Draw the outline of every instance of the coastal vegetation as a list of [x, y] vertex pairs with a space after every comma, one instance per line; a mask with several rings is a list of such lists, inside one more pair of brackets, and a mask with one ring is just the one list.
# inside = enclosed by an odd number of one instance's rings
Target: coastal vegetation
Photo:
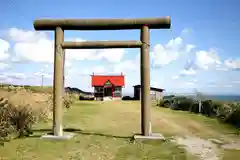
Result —
[[240, 102], [238, 101], [223, 101], [207, 99], [198, 99], [191, 97], [183, 96], [179, 96], [169, 95], [171, 96], [166, 96], [161, 100], [157, 103], [157, 106], [162, 107], [169, 108], [173, 110], [177, 110], [186, 111], [191, 113], [200, 114], [208, 117], [215, 118], [216, 118], [221, 122], [230, 124], [238, 128], [240, 128]]

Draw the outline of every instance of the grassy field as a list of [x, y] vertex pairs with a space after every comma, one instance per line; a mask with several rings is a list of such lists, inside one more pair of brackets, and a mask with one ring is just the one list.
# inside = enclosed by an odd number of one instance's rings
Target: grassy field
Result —
[[[52, 91], [52, 87], [50, 86], [19, 86], [21, 85], [17, 86], [17, 85], [11, 88], [16, 88], [19, 87], [29, 89], [34, 92], [41, 93], [51, 93]], [[0, 84], [0, 90], [8, 90], [9, 86], [10, 87], [10, 89], [12, 85], [8, 84]]]
[[[76, 101], [70, 108], [65, 110], [64, 117], [64, 127], [66, 131], [76, 132], [76, 136], [73, 140], [63, 142], [42, 140], [39, 137], [44, 133], [51, 132], [51, 122], [38, 124], [34, 128], [34, 136], [23, 139], [16, 139], [6, 143], [5, 146], [0, 148], [0, 159], [67, 159], [96, 160], [100, 159], [105, 160], [126, 160], [150, 159], [157, 160], [194, 160], [199, 158], [189, 152], [181, 146], [171, 141], [172, 136], [195, 136], [206, 139], [213, 138], [221, 140], [225, 143], [238, 140], [238, 136], [235, 134], [236, 130], [229, 126], [218, 123], [215, 119], [210, 119], [199, 115], [191, 114], [184, 112], [179, 112], [163, 108], [152, 107], [152, 126], [154, 132], [160, 132], [167, 137], [167, 141], [148, 141], [140, 143], [133, 143], [132, 138], [133, 133], [140, 133], [140, 106], [139, 102], [122, 102], [118, 101], [110, 102], [92, 102]], [[233, 159], [237, 159], [240, 155], [240, 151], [231, 151], [218, 149], [222, 159], [226, 160]]]

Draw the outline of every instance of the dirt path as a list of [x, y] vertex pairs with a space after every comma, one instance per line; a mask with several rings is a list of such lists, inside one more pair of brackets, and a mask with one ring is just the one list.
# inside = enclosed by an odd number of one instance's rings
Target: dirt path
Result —
[[[166, 136], [170, 135], [173, 136], [173, 142], [181, 146], [186, 149], [190, 153], [198, 157], [202, 160], [217, 160], [222, 158], [221, 150], [217, 144], [208, 139], [212, 138], [226, 142], [230, 142], [236, 140], [231, 137], [226, 135], [225, 135], [212, 127], [205, 124], [205, 123], [194, 120], [186, 114], [186, 116], [178, 115], [177, 112], [172, 112], [165, 110], [167, 109], [155, 108], [153, 106], [152, 111], [152, 116], [151, 114], [152, 122], [153, 132], [159, 132]], [[140, 131], [140, 105], [135, 102], [105, 102], [109, 105], [104, 104], [104, 109], [101, 111], [106, 113], [102, 114], [98, 114], [102, 117], [95, 117], [96, 123], [99, 124], [99, 120], [110, 119], [114, 122], [111, 126], [105, 126], [107, 127], [114, 128], [116, 135], [120, 131], [117, 129], [122, 127], [129, 128], [128, 131], [134, 130], [136, 131]], [[129, 131], [124, 134], [129, 136]], [[122, 122], [118, 122], [119, 119], [122, 119]]]
[[205, 140], [198, 137], [184, 136], [186, 137], [175, 137], [175, 139], [171, 141], [177, 143], [178, 145], [182, 145], [188, 152], [198, 157], [202, 160], [217, 160], [221, 159], [221, 153], [220, 149], [218, 149], [217, 145], [208, 140]]
[[[217, 146], [217, 145], [208, 140], [203, 139], [195, 135], [194, 132], [201, 132], [204, 127], [203, 125], [189, 119], [181, 120], [177, 118], [173, 115], [161, 112], [152, 112], [152, 120], [155, 124], [159, 122], [163, 124], [171, 127], [171, 129], [169, 128], [176, 136], [174, 136], [172, 141], [186, 149], [189, 153], [198, 157], [202, 160], [216, 160], [220, 159], [221, 155], [220, 156], [220, 151]], [[211, 130], [204, 130], [208, 132], [207, 134], [215, 132]]]

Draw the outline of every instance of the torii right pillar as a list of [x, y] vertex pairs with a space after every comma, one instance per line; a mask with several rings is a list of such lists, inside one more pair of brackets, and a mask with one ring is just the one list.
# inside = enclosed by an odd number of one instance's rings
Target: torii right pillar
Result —
[[150, 34], [150, 30], [148, 26], [144, 25], [141, 29], [141, 33], [140, 38], [142, 43], [140, 55], [140, 74], [141, 80], [140, 78], [141, 84], [141, 135], [134, 135], [134, 139], [137, 140], [165, 140], [165, 139], [163, 135], [159, 133], [152, 133], [151, 116], [151, 109], [150, 90]]

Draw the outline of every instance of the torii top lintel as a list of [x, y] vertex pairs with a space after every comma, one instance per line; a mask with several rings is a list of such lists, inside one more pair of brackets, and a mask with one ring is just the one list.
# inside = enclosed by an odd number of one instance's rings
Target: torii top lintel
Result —
[[143, 26], [148, 26], [150, 30], [151, 29], [169, 29], [171, 25], [171, 20], [169, 16], [168, 17], [156, 18], [145, 18], [125, 19], [43, 19], [35, 20], [34, 22], [34, 26], [35, 30], [54, 30], [57, 28], [55, 27], [60, 27], [64, 30], [116, 30], [139, 29]]

